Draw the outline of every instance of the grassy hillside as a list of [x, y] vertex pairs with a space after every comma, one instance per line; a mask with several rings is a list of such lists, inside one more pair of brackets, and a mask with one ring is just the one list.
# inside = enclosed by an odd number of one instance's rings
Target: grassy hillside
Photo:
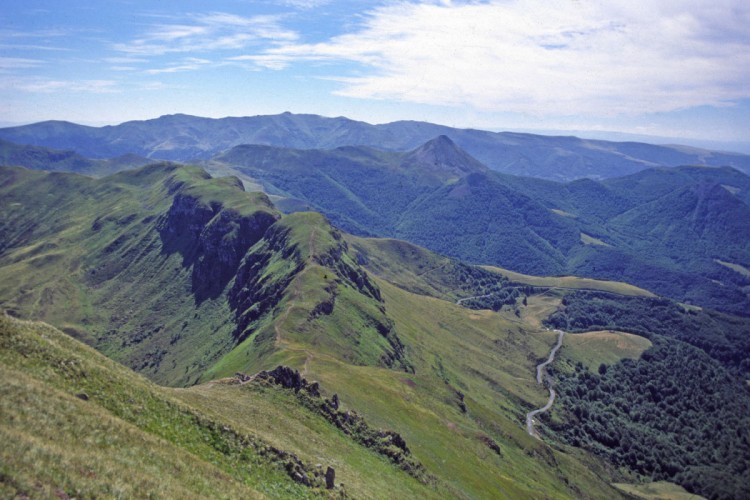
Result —
[[[528, 435], [524, 425], [526, 413], [545, 404], [549, 393], [535, 381], [535, 366], [547, 357], [558, 336], [543, 324], [550, 314], [573, 330], [577, 321], [576, 294], [588, 294], [584, 305], [598, 307], [596, 319], [630, 308], [632, 300], [664, 306], [667, 320], [674, 304], [623, 284], [563, 279], [514, 284], [501, 274], [455, 261], [401, 241], [347, 236], [315, 212], [278, 215], [265, 195], [245, 192], [237, 178], [212, 179], [199, 168], [156, 165], [98, 180], [67, 174], [46, 174], [19, 169], [1, 169], [2, 248], [0, 252], [0, 303], [14, 314], [50, 321], [152, 379], [184, 389], [159, 389], [125, 369], [96, 357], [74, 353], [94, 352], [59, 332], [35, 336], [23, 329], [7, 336], [3, 365], [43, 398], [71, 399], [73, 416], [81, 403], [93, 403], [120, 419], [175, 446], [163, 452], [164, 464], [183, 451], [270, 497], [318, 494], [326, 467], [335, 468], [337, 488], [357, 497], [586, 498], [619, 497], [611, 482], [632, 482], [636, 477], [571, 444], [604, 453], [591, 443], [600, 438], [599, 427], [583, 421], [587, 438], [574, 441], [567, 433], [571, 415], [561, 410], [540, 429], [544, 441]], [[622, 334], [598, 333], [563, 344], [559, 373], [567, 376], [561, 397], [572, 401], [578, 387], [601, 372], [630, 374], [628, 360], [639, 359], [658, 372], [666, 365], [657, 361], [694, 353]], [[737, 318], [707, 313], [717, 335], [723, 325], [731, 328], [721, 342], [740, 332]], [[618, 449], [605, 452], [611, 461], [649, 476], [655, 469], [621, 460]], [[8, 476], [24, 482], [45, 472], [38, 468], [24, 476], [21, 462], [13, 462]], [[511, 301], [496, 311], [483, 309], [478, 297], [490, 295]], [[686, 484], [706, 485], [706, 479], [663, 473]], [[564, 290], [563, 283], [603, 289], [608, 293]], [[124, 445], [139, 454], [149, 437]], [[651, 314], [657, 329], [669, 326], [662, 314]], [[27, 435], [37, 421], [19, 418]], [[79, 460], [75, 446], [63, 464]], [[716, 342], [715, 356], [726, 354], [724, 343]], [[62, 480], [53, 475], [46, 479], [52, 489]], [[110, 417], [98, 412], [85, 425]], [[6, 318], [11, 333], [21, 323]], [[707, 339], [703, 320], [696, 333]], [[666, 464], [656, 455], [648, 464]], [[90, 487], [105, 488], [110, 478]], [[85, 392], [87, 401], [69, 396]], [[65, 423], [50, 419], [52, 429]], [[82, 477], [74, 488], [87, 487]]]
[[235, 327], [226, 298], [227, 287], [248, 247], [258, 241], [278, 216], [264, 195], [244, 192], [236, 181], [229, 178], [214, 180], [198, 168], [156, 165], [98, 180], [71, 174], [34, 172], [21, 169], [2, 169], [0, 242], [0, 305], [18, 315], [48, 321], [122, 362], [162, 382], [181, 383], [194, 380], [209, 363], [233, 347]]
[[236, 432], [220, 419], [213, 419], [185, 405], [168, 390], [159, 387], [46, 324], [21, 321], [2, 315], [0, 319], [0, 368], [3, 377], [0, 430], [3, 436], [1, 488], [4, 496], [60, 497], [137, 496], [169, 496], [192, 497], [219, 495], [226, 498], [265, 496], [311, 495], [307, 488], [294, 482], [285, 471], [283, 462], [291, 460], [253, 436]]
[[538, 287], [568, 289], [597, 290], [627, 296], [654, 297], [653, 293], [627, 283], [592, 279], [573, 276], [548, 277], [528, 275], [493, 266], [484, 266], [484, 268], [504, 276], [514, 282]]
[[699, 500], [705, 497], [687, 492], [684, 488], [665, 481], [660, 481], [656, 482], [643, 484], [617, 484], [616, 487], [624, 492], [639, 498], [647, 500]]
[[[39, 391], [64, 391], [74, 416], [83, 403], [95, 404], [128, 424], [163, 439], [269, 496], [297, 496], [309, 490], [288, 479], [299, 473], [321, 483], [318, 463], [337, 470], [337, 483], [354, 496], [471, 497], [598, 497], [616, 494], [608, 479], [624, 479], [575, 449], [557, 450], [527, 435], [523, 426], [525, 412], [544, 403], [545, 392], [533, 382], [534, 366], [555, 340], [541, 326], [487, 311], [473, 311], [453, 304], [453, 298], [502, 287], [506, 281], [494, 273], [453, 262], [434, 275], [411, 273], [414, 290], [432, 290], [429, 295], [412, 293], [366, 272], [362, 264], [386, 261], [396, 244], [347, 239], [318, 213], [298, 213], [279, 218], [263, 195], [245, 193], [233, 179], [212, 180], [199, 169], [160, 165], [97, 180], [66, 174], [45, 174], [17, 169], [3, 170], [4, 249], [0, 255], [0, 300], [15, 314], [49, 320], [156, 381], [187, 386], [203, 380], [210, 383], [182, 390], [160, 389], [120, 367], [107, 372], [114, 364], [96, 355], [58, 332], [44, 336], [64, 345], [64, 352], [50, 354], [44, 337], [13, 333], [3, 350], [7, 367], [35, 380]], [[320, 385], [283, 388], [265, 378], [234, 378], [237, 371], [250, 375], [284, 365]], [[23, 464], [13, 461], [8, 475], [23, 482], [45, 474], [40, 468], [22, 475]], [[49, 488], [87, 488], [84, 477], [69, 486], [53, 474]], [[281, 469], [256, 467], [270, 454], [278, 454]], [[61, 471], [76, 461], [77, 448], [70, 447], [71, 456], [62, 456]], [[127, 445], [135, 455], [151, 453], [133, 441]], [[89, 487], [102, 489], [112, 481], [105, 475]], [[86, 426], [96, 425], [104, 413], [93, 413]], [[40, 424], [28, 417], [20, 433]], [[21, 354], [16, 343], [36, 345]], [[84, 392], [90, 400], [84, 402], [69, 395]], [[12, 457], [25, 457], [23, 450], [13, 449]], [[411, 268], [407, 256], [397, 267]], [[170, 447], [164, 454], [166, 464], [174, 451]], [[49, 419], [51, 430], [64, 423]], [[112, 421], [112, 432], [126, 424]]]
[[560, 355], [574, 363], [581, 363], [592, 372], [597, 372], [601, 365], [612, 365], [623, 359], [639, 359], [643, 352], [652, 346], [652, 342], [643, 337], [627, 333], [608, 330], [604, 331], [594, 331], [566, 336], [565, 345]]

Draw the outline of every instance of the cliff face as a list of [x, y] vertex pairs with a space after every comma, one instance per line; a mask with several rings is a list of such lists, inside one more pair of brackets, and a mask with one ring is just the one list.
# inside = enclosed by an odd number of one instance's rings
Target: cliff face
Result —
[[[254, 331], [255, 322], [275, 308], [283, 298], [285, 291], [291, 282], [304, 267], [304, 263], [296, 249], [289, 242], [290, 229], [277, 224], [269, 228], [261, 242], [246, 254], [236, 274], [236, 278], [228, 297], [229, 303], [235, 314], [237, 343], [243, 340]], [[274, 272], [269, 272], [272, 267]]]
[[249, 215], [242, 215], [234, 210], [225, 208], [218, 202], [207, 203], [194, 196], [179, 193], [159, 226], [164, 249], [169, 253], [176, 251], [183, 256], [183, 267], [193, 266], [192, 275], [192, 289], [198, 302], [218, 297], [235, 275], [242, 259], [249, 249], [262, 238], [268, 228], [276, 221], [277, 217], [268, 212], [260, 210]]
[[294, 214], [284, 218], [269, 228], [260, 242], [251, 248], [242, 261], [236, 274], [236, 278], [228, 296], [229, 303], [235, 314], [237, 344], [261, 330], [267, 333], [255, 337], [254, 343], [270, 342], [272, 333], [266, 329], [268, 318], [273, 318], [275, 337], [281, 336], [300, 343], [308, 343], [315, 337], [315, 346], [354, 363], [410, 369], [403, 345], [385, 309], [378, 286], [348, 254], [347, 244], [339, 231], [331, 227], [319, 214]]
[[199, 300], [206, 298], [214, 298], [219, 295], [236, 273], [242, 259], [249, 249], [262, 238], [267, 229], [275, 222], [276, 218], [265, 212], [259, 212], [250, 216], [241, 216], [236, 212], [223, 210], [214, 217], [203, 229], [200, 235], [198, 245], [198, 258], [193, 269], [193, 290]]

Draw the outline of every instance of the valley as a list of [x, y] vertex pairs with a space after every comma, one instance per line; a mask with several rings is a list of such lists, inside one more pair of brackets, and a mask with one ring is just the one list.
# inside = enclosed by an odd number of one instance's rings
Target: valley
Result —
[[[54, 164], [55, 151], [3, 146], [20, 166], [0, 167], [0, 309], [0, 362], [5, 380], [0, 432], [15, 445], [4, 452], [1, 491], [8, 496], [133, 496], [135, 483], [154, 496], [287, 497], [324, 496], [438, 498], [624, 498], [657, 489], [691, 492], [713, 498], [740, 498], [748, 491], [747, 475], [750, 354], [747, 283], [750, 178], [732, 168], [660, 167], [601, 181], [585, 179], [565, 183], [498, 174], [445, 137], [440, 136], [406, 151], [349, 145], [335, 149], [295, 149], [249, 144], [211, 154], [209, 169], [165, 161], [144, 165], [133, 155], [116, 164], [65, 154]], [[174, 469], [174, 481], [162, 484], [153, 479]], [[149, 456], [149, 468], [133, 465]], [[92, 449], [75, 441], [84, 434]]]
[[471, 0], [289, 0], [186, 2], [3, 1], [0, 16], [0, 500], [242, 499], [567, 500], [750, 500], [750, 1], [711, 2]]

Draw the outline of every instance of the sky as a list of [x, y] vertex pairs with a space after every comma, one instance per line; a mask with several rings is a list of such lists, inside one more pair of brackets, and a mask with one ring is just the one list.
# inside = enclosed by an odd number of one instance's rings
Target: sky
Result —
[[285, 111], [347, 117], [376, 124], [405, 119], [492, 130], [609, 131], [660, 137], [711, 141], [750, 150], [750, 2], [743, 0], [583, 0], [389, 1], [277, 0], [151, 1], [4, 0], [0, 14], [0, 122], [5, 125], [55, 119], [95, 125], [112, 124], [176, 113], [213, 117], [277, 114]]

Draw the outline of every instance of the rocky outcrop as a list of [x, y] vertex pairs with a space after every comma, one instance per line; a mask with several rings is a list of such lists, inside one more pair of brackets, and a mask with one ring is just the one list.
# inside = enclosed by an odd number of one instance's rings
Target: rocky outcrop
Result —
[[333, 489], [335, 486], [335, 471], [332, 467], [328, 467], [325, 474], [326, 488], [329, 489]]
[[383, 302], [380, 290], [377, 285], [373, 282], [362, 268], [347, 256], [348, 246], [338, 230], [331, 228], [331, 235], [337, 243], [329, 251], [314, 258], [317, 263], [334, 271], [338, 277], [358, 290], [362, 294]]
[[375, 429], [368, 424], [364, 417], [352, 410], [341, 410], [338, 396], [334, 394], [329, 400], [321, 396], [320, 387], [317, 382], [308, 382], [298, 371], [288, 367], [279, 366], [273, 370], [259, 372], [252, 380], [256, 383], [270, 383], [295, 392], [303, 405], [309, 409], [321, 415], [356, 442], [387, 458], [394, 464], [412, 476], [425, 483], [430, 482], [432, 478], [423, 465], [413, 457], [402, 435], [390, 430]]
[[308, 320], [313, 320], [322, 315], [329, 315], [333, 313], [336, 297], [338, 293], [338, 285], [334, 280], [327, 285], [325, 289], [328, 294], [328, 298], [315, 306], [308, 316]]
[[242, 215], [234, 210], [225, 208], [218, 202], [206, 202], [192, 195], [177, 193], [169, 210], [158, 224], [164, 250], [168, 253], [179, 252], [183, 258], [183, 267], [192, 266], [192, 289], [198, 302], [219, 296], [235, 275], [242, 259], [250, 247], [259, 241], [270, 226], [276, 221], [277, 217], [268, 211], [259, 210], [249, 215]]
[[491, 450], [501, 457], [503, 456], [501, 449], [497, 443], [488, 435], [482, 433], [478, 435], [478, 439], [483, 443]]
[[276, 218], [269, 213], [260, 211], [248, 216], [242, 216], [237, 212], [229, 210], [221, 210], [203, 229], [199, 237], [198, 256], [193, 269], [193, 290], [199, 299], [208, 298], [214, 298], [219, 295], [234, 276], [242, 259], [249, 248], [261, 239], [267, 229], [275, 222]]
[[[235, 312], [235, 321], [237, 325], [235, 337], [238, 343], [252, 333], [255, 322], [275, 308], [283, 298], [285, 290], [294, 278], [305, 267], [295, 247], [289, 244], [289, 229], [277, 224], [269, 228], [263, 238], [263, 242], [246, 254], [237, 271], [235, 280], [228, 297], [230, 305]], [[267, 272], [274, 261], [277, 265], [275, 272]]]
[[271, 371], [262, 371], [257, 374], [255, 378], [259, 380], [266, 380], [287, 389], [291, 389], [296, 392], [304, 391], [313, 397], [320, 397], [319, 385], [317, 382], [309, 383], [301, 375], [298, 371], [288, 367], [283, 366], [279, 366]]

